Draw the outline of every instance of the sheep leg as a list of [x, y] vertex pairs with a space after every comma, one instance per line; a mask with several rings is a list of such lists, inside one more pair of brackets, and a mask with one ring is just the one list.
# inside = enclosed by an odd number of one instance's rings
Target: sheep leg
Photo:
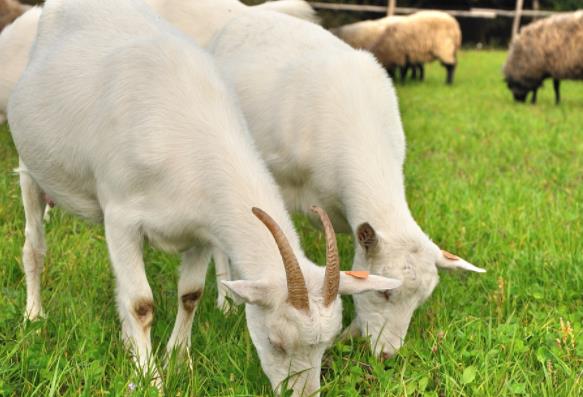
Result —
[[213, 252], [213, 257], [215, 265], [216, 278], [217, 286], [217, 307], [221, 310], [226, 313], [229, 309], [229, 305], [226, 297], [228, 296], [232, 298], [228, 290], [222, 283], [222, 281], [231, 281], [232, 279], [230, 266], [228, 258], [220, 249], [214, 247]]
[[532, 104], [536, 104], [537, 96], [537, 89], [533, 89], [535, 90], [532, 90], [532, 94], [531, 101]]
[[449, 85], [453, 84], [454, 77], [456, 65], [454, 64], [444, 64], [445, 67], [447, 71], [447, 74], [446, 83]]
[[4, 115], [1, 111], [0, 113], [0, 124], [3, 124], [6, 120], [6, 118], [5, 113]]
[[115, 210], [107, 209], [104, 214], [105, 233], [112, 266], [117, 285], [116, 298], [122, 329], [122, 338], [127, 348], [131, 353], [138, 368], [145, 376], [152, 375], [155, 384], [161, 387], [161, 380], [153, 362], [150, 335], [154, 314], [153, 295], [146, 276], [143, 258], [143, 238], [138, 228], [132, 224], [127, 224], [123, 221], [125, 213], [129, 213], [125, 209]]
[[419, 77], [420, 81], [424, 81], [425, 75], [424, 64], [418, 64], [419, 72]]
[[194, 315], [201, 299], [205, 283], [205, 279], [210, 258], [210, 249], [197, 247], [189, 250], [183, 253], [178, 284], [178, 311], [174, 328], [167, 346], [167, 358], [175, 351], [179, 354], [181, 358], [188, 358], [191, 341], [191, 332]]
[[19, 168], [22, 199], [25, 215], [25, 241], [23, 249], [23, 264], [26, 281], [27, 297], [25, 317], [29, 320], [34, 320], [40, 317], [44, 316], [41, 299], [41, 277], [44, 265], [44, 260], [46, 248], [44, 234], [43, 215], [45, 207], [44, 193], [38, 185], [31, 177], [22, 161], [20, 161], [20, 168]]
[[418, 78], [418, 71], [416, 63], [411, 66], [412, 72], [412, 78], [413, 80], [417, 80]]
[[553, 84], [555, 95], [556, 103], [557, 105], [560, 104], [560, 80], [558, 79], [553, 79]]
[[409, 65], [407, 64], [401, 67], [400, 68], [400, 79], [403, 84], [406, 80], [406, 77], [409, 70]]

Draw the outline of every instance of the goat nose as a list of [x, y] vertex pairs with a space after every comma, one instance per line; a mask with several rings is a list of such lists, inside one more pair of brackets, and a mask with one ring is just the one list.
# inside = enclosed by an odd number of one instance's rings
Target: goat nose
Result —
[[390, 360], [393, 356], [393, 354], [388, 352], [382, 352], [381, 354], [381, 358], [384, 360]]

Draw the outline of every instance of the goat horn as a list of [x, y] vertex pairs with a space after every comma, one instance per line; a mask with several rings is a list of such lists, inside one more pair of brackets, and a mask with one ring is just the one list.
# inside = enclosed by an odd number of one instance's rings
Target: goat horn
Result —
[[331, 222], [326, 212], [321, 208], [313, 206], [312, 211], [318, 214], [322, 222], [325, 234], [327, 250], [325, 275], [323, 289], [324, 305], [328, 306], [336, 299], [339, 289], [340, 276], [339, 257], [336, 239], [336, 235]]
[[251, 209], [255, 216], [264, 223], [268, 230], [271, 232], [280, 252], [283, 262], [286, 274], [288, 293], [288, 301], [294, 307], [299, 310], [309, 311], [309, 304], [308, 293], [305, 281], [297, 259], [289, 242], [281, 229], [274, 219], [261, 209], [255, 207]]

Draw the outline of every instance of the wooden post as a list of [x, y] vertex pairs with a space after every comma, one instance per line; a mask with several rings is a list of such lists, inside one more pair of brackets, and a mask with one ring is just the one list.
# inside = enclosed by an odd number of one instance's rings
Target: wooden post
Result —
[[[533, 0], [533, 10], [538, 11], [540, 10], [540, 0]], [[541, 19], [540, 18], [540, 17], [534, 17], [533, 20]]]
[[524, 0], [517, 0], [516, 2], [516, 6], [513, 24], [512, 31], [512, 36], [511, 40], [515, 40], [514, 39], [518, 33], [520, 25], [521, 13], [522, 13], [523, 5]]
[[390, 16], [394, 15], [395, 14], [396, 4], [396, 0], [389, 0], [388, 2], [387, 11], [387, 15]]
[[536, 11], [540, 10], [540, 0], [533, 0], [533, 10], [537, 10]]

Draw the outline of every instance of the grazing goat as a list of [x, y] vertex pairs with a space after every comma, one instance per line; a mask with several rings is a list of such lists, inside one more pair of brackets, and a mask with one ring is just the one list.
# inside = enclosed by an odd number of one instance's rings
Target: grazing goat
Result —
[[30, 6], [21, 4], [16, 0], [0, 0], [0, 32], [8, 25], [10, 24], [23, 13], [30, 8]]
[[[259, 9], [274, 11], [300, 18], [312, 22], [318, 22], [316, 14], [309, 4], [302, 0], [282, 0], [270, 2], [251, 7], [244, 5], [238, 1], [228, 0], [145, 0], [155, 11], [164, 16], [185, 33], [194, 38], [199, 45], [205, 46], [212, 37], [218, 25], [222, 27], [232, 17], [246, 11]], [[36, 7], [20, 17], [8, 28], [0, 34], [0, 99], [0, 124], [4, 121], [8, 99], [28, 60], [28, 54], [36, 36], [38, 22], [41, 12], [41, 8]], [[210, 19], [206, 20], [196, 17], [197, 23], [193, 24], [193, 18], [202, 11]]]
[[406, 201], [403, 171], [405, 155], [405, 139], [394, 88], [383, 69], [369, 52], [355, 50], [319, 26], [276, 14], [258, 11], [234, 18], [216, 36], [208, 47], [225, 76], [233, 83], [257, 146], [280, 187], [289, 210], [309, 213], [310, 203], [314, 202], [330, 213], [336, 229], [354, 234], [357, 242], [353, 268], [402, 280], [404, 286], [390, 293], [370, 293], [354, 296], [358, 315], [352, 327], [371, 337], [371, 345], [376, 353], [390, 356], [402, 345], [413, 312], [432, 292], [438, 281], [437, 268], [455, 268], [481, 272], [485, 271], [441, 249], [429, 239], [413, 219]]
[[524, 102], [529, 92], [532, 92], [531, 103], [536, 103], [537, 92], [546, 78], [553, 78], [556, 105], [560, 103], [560, 80], [567, 79], [579, 80], [583, 79], [583, 11], [557, 15], [534, 22], [524, 28], [512, 43], [504, 69], [505, 80], [516, 101]]
[[[318, 390], [322, 355], [341, 329], [341, 301], [337, 294], [388, 290], [399, 286], [401, 282], [376, 276], [361, 280], [339, 272], [337, 250], [331, 224], [323, 210], [315, 209], [327, 230], [327, 268], [318, 267], [306, 258], [276, 185], [257, 152], [233, 93], [224, 85], [211, 58], [137, 0], [47, 0], [41, 17], [37, 39], [28, 65], [8, 104], [8, 119], [20, 158], [20, 177], [26, 220], [26, 234], [23, 257], [27, 286], [26, 318], [34, 319], [41, 315], [40, 282], [45, 251], [43, 224], [44, 193], [65, 210], [104, 225], [107, 245], [117, 286], [117, 302], [123, 338], [143, 372], [153, 369], [150, 336], [154, 310], [153, 296], [146, 277], [142, 248], [145, 241], [163, 250], [180, 253], [182, 257], [178, 287], [178, 315], [166, 350], [188, 354], [193, 317], [202, 293], [211, 247], [216, 246], [226, 253], [243, 279], [224, 283], [235, 294], [246, 302], [247, 325], [267, 376], [275, 389], [288, 377], [295, 395], [312, 395]], [[251, 207], [255, 213], [271, 234], [252, 216]]]
[[232, 18], [250, 11], [265, 10], [280, 12], [312, 22], [317, 22], [317, 17], [315, 12], [305, 0], [287, 0], [271, 1], [255, 6], [247, 6], [237, 0], [144, 0], [157, 12], [190, 37], [195, 39], [198, 44], [205, 47], [220, 27], [224, 26]]

